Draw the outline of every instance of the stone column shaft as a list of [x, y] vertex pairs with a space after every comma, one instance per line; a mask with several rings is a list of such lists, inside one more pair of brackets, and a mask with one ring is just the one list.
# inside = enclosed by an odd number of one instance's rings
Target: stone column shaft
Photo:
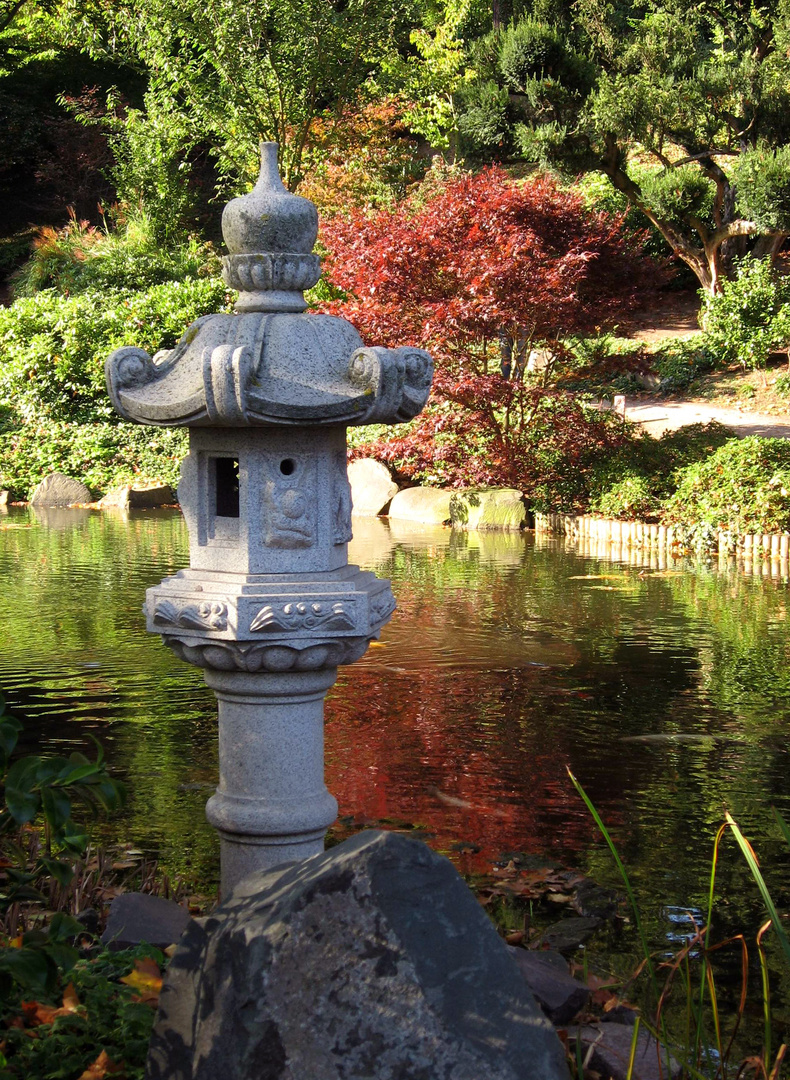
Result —
[[218, 697], [220, 784], [207, 805], [207, 819], [220, 832], [223, 894], [241, 877], [292, 859], [306, 858], [323, 850], [324, 832], [337, 815], [337, 803], [325, 787], [323, 764], [323, 708], [326, 692], [336, 679], [336, 668], [325, 668], [314, 672], [249, 674], [205, 670], [206, 681]]

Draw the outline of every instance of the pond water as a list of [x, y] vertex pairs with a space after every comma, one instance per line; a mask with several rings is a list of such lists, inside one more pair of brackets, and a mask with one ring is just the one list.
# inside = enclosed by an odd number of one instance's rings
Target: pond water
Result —
[[[628, 565], [566, 550], [563, 541], [536, 541], [531, 535], [456, 534], [375, 520], [357, 522], [349, 560], [392, 579], [400, 609], [363, 660], [342, 672], [326, 706], [326, 773], [343, 817], [360, 822], [400, 821], [425, 825], [434, 847], [451, 855], [463, 871], [488, 868], [503, 852], [545, 853], [610, 885], [618, 882], [609, 854], [567, 776], [566, 765], [576, 774], [614, 834], [658, 943], [677, 935], [678, 910], [704, 907], [713, 837], [727, 807], [754, 843], [780, 904], [790, 897], [790, 862], [769, 809], [774, 805], [790, 819], [790, 683], [787, 581], [746, 577], [735, 567]], [[188, 563], [187, 536], [181, 515], [167, 511], [122, 515], [78, 510], [45, 512], [12, 508], [0, 521], [0, 688], [26, 721], [25, 744], [67, 751], [97, 737], [131, 791], [128, 809], [106, 834], [156, 856], [170, 874], [188, 874], [203, 883], [217, 880], [217, 843], [202, 810], [216, 779], [216, 705], [198, 670], [183, 663], [143, 628], [143, 590]], [[747, 870], [730, 842], [721, 861], [722, 932], [735, 928], [753, 933], [762, 912]]]

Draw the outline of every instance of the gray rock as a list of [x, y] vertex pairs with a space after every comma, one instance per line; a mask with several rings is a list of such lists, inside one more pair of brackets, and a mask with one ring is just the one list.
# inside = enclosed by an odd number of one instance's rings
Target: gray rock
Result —
[[91, 493], [85, 484], [54, 471], [46, 477], [36, 486], [29, 500], [31, 504], [49, 507], [65, 507], [81, 503], [91, 502]]
[[372, 458], [356, 459], [348, 465], [348, 478], [351, 486], [352, 502], [352, 515], [357, 516], [376, 516], [385, 509], [399, 489], [386, 466]]
[[204, 927], [191, 925], [169, 967], [151, 1042], [146, 1076], [151, 1080], [479, 1080], [568, 1080], [562, 1045], [535, 1002], [503, 942], [452, 865], [421, 842], [394, 833], [364, 832], [323, 854], [246, 878]]
[[602, 924], [602, 919], [591, 917], [570, 917], [561, 920], [545, 930], [539, 939], [539, 944], [563, 953], [572, 952], [589, 938]]
[[[571, 1044], [581, 1038], [583, 1059], [593, 1047], [589, 1064], [591, 1068], [612, 1080], [627, 1080], [634, 1026], [620, 1023], [602, 1023], [567, 1031]], [[665, 1049], [661, 1049], [661, 1059], [659, 1063], [659, 1046], [655, 1039], [644, 1030], [640, 1030], [637, 1036], [637, 1046], [631, 1080], [673, 1080], [681, 1075], [681, 1068]]]
[[122, 893], [112, 901], [106, 928], [100, 939], [103, 944], [115, 949], [126, 948], [143, 942], [163, 948], [177, 943], [192, 920], [186, 909], [172, 901], [143, 893]]
[[0, 506], [7, 506], [9, 499], [9, 490], [0, 490]]
[[432, 525], [441, 525], [450, 521], [450, 502], [454, 492], [449, 489], [443, 489], [428, 487], [415, 487], [399, 491], [393, 498], [389, 510], [389, 517]]
[[124, 485], [110, 490], [99, 502], [100, 508], [115, 507], [126, 509], [147, 509], [157, 507], [175, 502], [175, 495], [168, 485], [156, 484], [151, 486], [137, 487], [130, 485]]
[[[555, 1024], [567, 1024], [586, 1005], [590, 995], [589, 989], [569, 975], [565, 962], [560, 955], [528, 951], [522, 948], [512, 947], [511, 953], [529, 986], [547, 1017]], [[560, 969], [555, 960], [549, 959], [551, 955], [559, 959], [565, 968], [564, 972]]]
[[526, 520], [526, 510], [521, 492], [515, 489], [505, 488], [480, 488], [453, 492], [450, 504], [450, 516], [453, 527], [474, 530], [498, 529], [505, 530], [519, 530], [524, 527]]

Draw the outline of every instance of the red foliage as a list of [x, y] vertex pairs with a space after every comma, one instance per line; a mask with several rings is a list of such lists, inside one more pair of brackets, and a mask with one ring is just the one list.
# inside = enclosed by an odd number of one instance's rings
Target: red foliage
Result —
[[520, 328], [535, 342], [559, 341], [570, 335], [590, 333], [621, 318], [656, 279], [656, 268], [639, 254], [632, 239], [623, 234], [619, 219], [589, 211], [579, 197], [543, 177], [524, 183], [512, 182], [502, 169], [494, 168], [450, 182], [422, 207], [409, 200], [371, 217], [358, 210], [325, 224], [323, 238], [330, 253], [326, 276], [351, 297], [339, 307], [366, 337], [383, 344], [415, 344], [439, 349], [438, 357], [454, 366], [456, 350], [495, 339], [500, 330]]
[[566, 354], [565, 338], [596, 332], [622, 318], [660, 279], [655, 266], [639, 254], [633, 239], [622, 233], [620, 219], [590, 212], [579, 197], [542, 176], [525, 183], [512, 182], [502, 169], [493, 168], [449, 182], [421, 204], [414, 198], [371, 216], [355, 210], [324, 225], [324, 241], [330, 252], [326, 276], [348, 296], [324, 308], [351, 320], [368, 342], [393, 346], [411, 344], [429, 349], [437, 365], [432, 406], [402, 439], [374, 444], [376, 455], [397, 465], [407, 475], [459, 484], [508, 484], [544, 502], [537, 491], [545, 482], [545, 468], [577, 469], [576, 484], [563, 501], [569, 508], [582, 498], [584, 466], [624, 437], [605, 417], [588, 417], [577, 403], [555, 390], [503, 378], [500, 372], [500, 337], [546, 348], [555, 360]]

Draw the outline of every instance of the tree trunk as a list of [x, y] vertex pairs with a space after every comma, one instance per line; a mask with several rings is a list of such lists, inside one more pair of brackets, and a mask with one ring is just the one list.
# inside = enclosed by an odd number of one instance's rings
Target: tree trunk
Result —
[[[697, 245], [688, 240], [673, 223], [659, 218], [645, 202], [641, 189], [628, 175], [622, 165], [623, 155], [614, 137], [610, 135], [606, 137], [606, 153], [601, 164], [602, 171], [607, 175], [615, 188], [625, 195], [629, 202], [640, 210], [667, 241], [676, 257], [682, 260], [692, 270], [706, 294], [713, 295], [720, 291], [726, 274], [723, 246], [736, 238], [753, 236], [760, 231], [754, 222], [738, 219], [723, 224], [710, 234], [701, 222], [687, 223], [699, 234], [701, 243]], [[754, 251], [756, 255], [762, 243], [765, 247], [765, 253], [774, 257], [788, 234], [767, 234], [758, 238]]]

